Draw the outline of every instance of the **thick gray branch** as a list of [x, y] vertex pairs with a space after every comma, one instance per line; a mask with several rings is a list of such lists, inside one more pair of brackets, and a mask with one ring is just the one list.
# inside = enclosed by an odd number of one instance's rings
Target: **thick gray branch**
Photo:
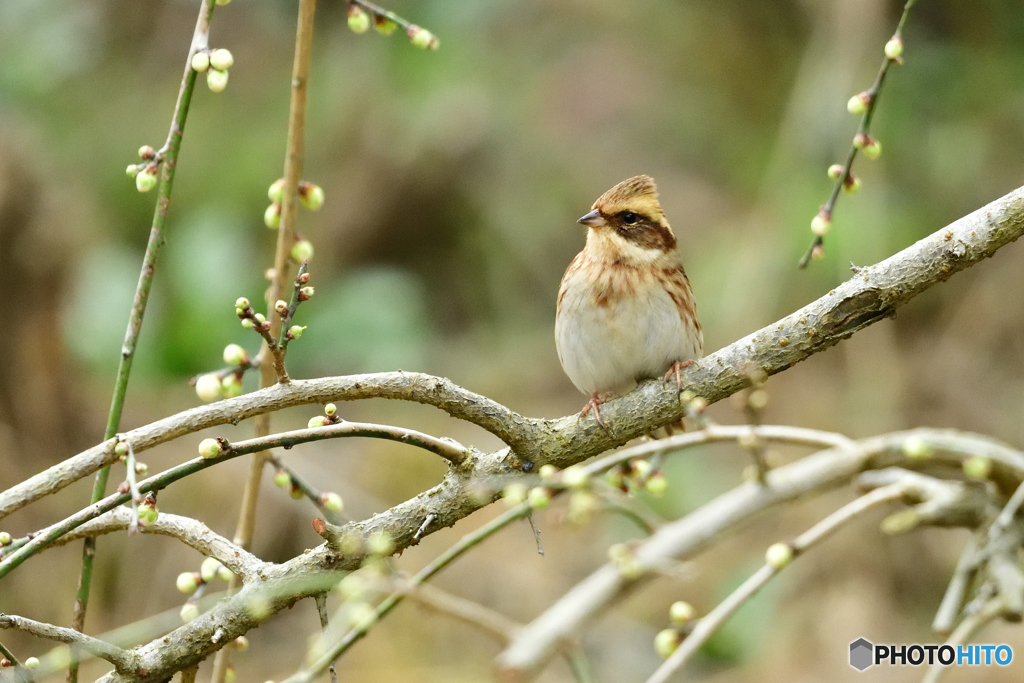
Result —
[[113, 664], [118, 672], [131, 673], [137, 663], [137, 658], [131, 651], [127, 651], [100, 640], [83, 634], [73, 629], [56, 626], [13, 615], [0, 614], [0, 629], [16, 629], [43, 638], [73, 645], [95, 656], [106, 660]]
[[[296, 405], [376, 398], [400, 399], [434, 405], [453, 416], [481, 426], [511, 446], [518, 460], [565, 466], [593, 456], [679, 419], [685, 411], [673, 388], [658, 381], [646, 382], [633, 392], [602, 406], [602, 415], [612, 428], [609, 435], [591, 419], [579, 420], [573, 415], [556, 420], [529, 419], [487, 398], [471, 392], [444, 379], [418, 373], [395, 372], [295, 381], [180, 413], [127, 433], [136, 453], [186, 434]], [[746, 386], [752, 365], [772, 375], [832, 346], [870, 324], [888, 316], [919, 293], [987, 257], [1024, 234], [1024, 188], [1020, 188], [923, 239], [882, 262], [859, 270], [854, 277], [806, 307], [704, 358], [684, 373], [688, 387], [712, 403]], [[115, 461], [113, 440], [94, 447], [0, 493], [0, 518]]]

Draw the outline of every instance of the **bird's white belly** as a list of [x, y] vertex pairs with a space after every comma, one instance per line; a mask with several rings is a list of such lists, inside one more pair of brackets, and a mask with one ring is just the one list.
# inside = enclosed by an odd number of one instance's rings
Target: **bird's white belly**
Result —
[[593, 295], [593, 290], [580, 281], [567, 286], [556, 322], [556, 345], [563, 368], [575, 386], [585, 393], [619, 393], [634, 388], [638, 379], [661, 376], [673, 362], [699, 358], [700, 352], [699, 342], [684, 324], [678, 308], [666, 291], [656, 282], [647, 283], [646, 291], [638, 291], [633, 295], [607, 301], [605, 305], [600, 305]]

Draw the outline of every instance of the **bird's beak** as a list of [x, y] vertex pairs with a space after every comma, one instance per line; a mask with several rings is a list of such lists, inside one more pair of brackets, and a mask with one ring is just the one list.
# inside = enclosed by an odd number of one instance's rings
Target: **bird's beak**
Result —
[[591, 227], [599, 227], [607, 224], [600, 214], [600, 210], [596, 209], [578, 219], [578, 223]]

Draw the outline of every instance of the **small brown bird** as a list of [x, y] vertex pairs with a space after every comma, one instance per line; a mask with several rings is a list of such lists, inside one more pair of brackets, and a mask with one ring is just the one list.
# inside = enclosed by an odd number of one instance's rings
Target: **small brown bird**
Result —
[[631, 390], [642, 379], [664, 376], [666, 381], [673, 375], [680, 386], [679, 371], [703, 355], [703, 335], [696, 313], [694, 298], [677, 249], [677, 242], [659, 202], [656, 185], [651, 177], [642, 174], [615, 185], [596, 200], [591, 211], [577, 221], [589, 227], [585, 248], [571, 262], [561, 281], [557, 304], [555, 335], [560, 364], [574, 385], [591, 398], [580, 414], [581, 418], [592, 410], [599, 425], [605, 427], [597, 406], [612, 396]]

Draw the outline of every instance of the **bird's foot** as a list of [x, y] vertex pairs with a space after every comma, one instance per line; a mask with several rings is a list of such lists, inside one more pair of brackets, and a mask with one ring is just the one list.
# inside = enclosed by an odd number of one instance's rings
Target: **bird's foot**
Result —
[[596, 392], [591, 395], [590, 400], [583, 408], [579, 415], [580, 420], [592, 411], [597, 424], [606, 432], [610, 434], [608, 427], [601, 417], [599, 410], [600, 405], [610, 398], [611, 394], [601, 394]]
[[675, 382], [677, 387], [677, 391], [681, 394], [682, 390], [681, 370], [682, 370], [695, 364], [695, 361], [691, 360], [686, 360], [684, 361], [676, 361], [670, 366], [664, 377], [664, 381], [667, 382], [674, 376]]

